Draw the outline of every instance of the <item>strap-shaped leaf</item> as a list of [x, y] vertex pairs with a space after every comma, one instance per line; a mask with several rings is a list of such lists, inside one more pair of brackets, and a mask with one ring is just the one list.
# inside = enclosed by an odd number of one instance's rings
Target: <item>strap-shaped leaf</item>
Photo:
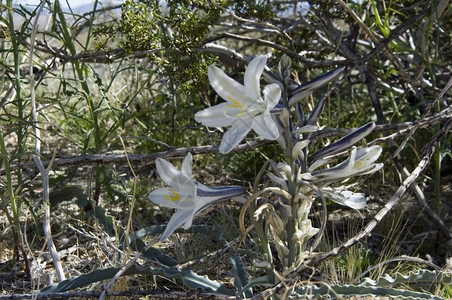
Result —
[[[124, 272], [123, 276], [137, 274], [145, 274], [160, 275], [166, 278], [172, 278], [177, 280], [181, 280], [184, 285], [192, 289], [200, 289], [203, 291], [213, 292], [225, 295], [235, 295], [235, 291], [232, 290], [225, 287], [219, 282], [210, 279], [206, 276], [201, 276], [189, 270], [180, 270], [170, 267], [163, 267], [155, 268], [151, 266], [143, 266], [133, 265]], [[42, 289], [38, 294], [65, 292], [74, 289], [84, 287], [97, 282], [113, 278], [120, 268], [106, 268], [108, 269], [98, 270], [69, 279], [63, 281], [59, 283], [48, 286]]]
[[[235, 291], [226, 288], [219, 282], [210, 280], [207, 276], [201, 276], [189, 270], [178, 270], [174, 267], [179, 264], [176, 260], [164, 254], [159, 250], [153, 247], [142, 253], [142, 258], [152, 261], [157, 261], [163, 265], [159, 268], [154, 268], [150, 266], [143, 267], [133, 266], [126, 271], [123, 275], [140, 274], [158, 274], [170, 278], [179, 278], [185, 286], [194, 289], [200, 288], [204, 290], [209, 290], [223, 294], [230, 295], [235, 295]], [[99, 206], [92, 207], [87, 196], [81, 188], [77, 187], [66, 187], [54, 195], [57, 202], [68, 200], [64, 195], [69, 193], [69, 198], [77, 197], [77, 205], [86, 210], [88, 214], [95, 218], [96, 220], [111, 237], [117, 234], [121, 237], [121, 248], [124, 248], [124, 229], [120, 226], [116, 225], [113, 218], [109, 215], [105, 209]], [[118, 272], [119, 268], [109, 268], [102, 270], [98, 270], [69, 279], [57, 284], [49, 286], [40, 291], [44, 293], [62, 292], [81, 287], [100, 281], [110, 279]], [[156, 225], [141, 229], [131, 234], [128, 238], [128, 242], [132, 249], [136, 251], [141, 251], [146, 245], [141, 238], [151, 235], [155, 235], [164, 231], [166, 226]], [[179, 229], [176, 231], [194, 234], [208, 234], [223, 245], [227, 244], [222, 231], [201, 225], [202, 226], [193, 226], [187, 230]], [[247, 284], [247, 278], [244, 266], [237, 254], [238, 260], [236, 258], [232, 260], [233, 270], [234, 275], [239, 281], [241, 286], [238, 290]], [[86, 207], [91, 207], [87, 211]]]
[[431, 284], [436, 282], [452, 284], [452, 275], [439, 271], [432, 271], [424, 269], [421, 269], [416, 271], [410, 272], [406, 275], [400, 273], [396, 273], [394, 277], [389, 276], [391, 275], [386, 274], [377, 278], [377, 280], [373, 280], [369, 278], [365, 278], [359, 285], [362, 286], [391, 286], [403, 284], [408, 284], [412, 283], [416, 284], [425, 283]]
[[[140, 239], [150, 235], [155, 235], [161, 233], [165, 230], [165, 225], [154, 225], [147, 227], [143, 228], [133, 233], [129, 237], [129, 242], [133, 250], [139, 251], [147, 245]], [[214, 240], [218, 240], [223, 245], [227, 243], [223, 236], [223, 232], [219, 230], [203, 225], [194, 225], [186, 230], [182, 228], [177, 229], [175, 232], [184, 233], [211, 235]], [[164, 254], [159, 250], [155, 248], [151, 248], [142, 254], [142, 258], [152, 261], [156, 260], [163, 264], [167, 266], [175, 266], [180, 263], [168, 256]]]
[[75, 186], [66, 186], [59, 190], [50, 192], [49, 197], [52, 208], [61, 202], [72, 200], [74, 198], [78, 199], [77, 200], [77, 204], [82, 207], [85, 208], [88, 203], [88, 199], [89, 197], [87, 193], [81, 187]]
[[320, 286], [312, 285], [308, 285], [300, 288], [291, 295], [290, 299], [294, 298], [299, 299], [315, 298], [317, 295], [323, 299], [337, 299], [341, 297], [347, 298], [352, 296], [355, 297], [361, 297], [368, 296], [373, 297], [382, 296], [400, 299], [421, 299], [444, 300], [443, 298], [427, 293], [389, 287], [369, 286], [345, 285], [324, 285]]
[[249, 290], [253, 287], [256, 286], [267, 287], [269, 288], [274, 286], [274, 283], [271, 283], [269, 280], [267, 275], [264, 275], [264, 276], [252, 279], [252, 280], [247, 283], [247, 285], [245, 285], [241, 291], [239, 291], [240, 294], [244, 292], [245, 291]]
[[[102, 206], [94, 206], [94, 204], [89, 201], [89, 197], [82, 188], [75, 186], [67, 186], [58, 191], [54, 192], [50, 195], [52, 200], [56, 203], [69, 200], [73, 198], [77, 198], [77, 205], [84, 210], [100, 224], [108, 235], [113, 236], [119, 235], [120, 237], [121, 244], [120, 248], [124, 249], [124, 229], [120, 226], [115, 224], [113, 217], [107, 213], [107, 212]], [[129, 241], [132, 250], [139, 251], [147, 245], [139, 238], [152, 234], [157, 234], [163, 232], [165, 226], [151, 226], [150, 228], [144, 229], [133, 234]], [[170, 267], [178, 264], [178, 262], [169, 256], [165, 255], [159, 250], [155, 248], [151, 248], [142, 254], [147, 259], [160, 262], [162, 264]]]
[[232, 272], [234, 275], [234, 285], [238, 291], [243, 291], [240, 296], [242, 297], [249, 298], [253, 296], [252, 290], [251, 288], [244, 290], [243, 289], [249, 282], [249, 278], [248, 278], [246, 270], [242, 260], [238, 254], [237, 253], [229, 258], [228, 257], [228, 261], [232, 266]]

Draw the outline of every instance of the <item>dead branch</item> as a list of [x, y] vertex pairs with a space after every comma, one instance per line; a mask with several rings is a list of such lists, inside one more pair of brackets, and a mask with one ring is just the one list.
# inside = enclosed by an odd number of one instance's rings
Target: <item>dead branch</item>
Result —
[[[47, 246], [52, 258], [59, 283], [60, 282], [65, 279], [64, 273], [52, 235], [50, 221], [51, 223], [49, 192], [49, 173], [52, 163], [48, 163], [48, 168], [45, 168], [41, 159], [40, 149], [41, 147], [40, 130], [38, 126], [38, 122], [37, 105], [35, 99], [35, 89], [33, 71], [33, 63], [34, 47], [32, 46], [29, 53], [30, 91], [31, 105], [33, 125], [35, 136], [35, 148], [33, 158], [38, 169], [41, 174], [42, 181], [44, 213], [43, 226], [44, 235], [46, 240]], [[39, 6], [36, 18], [33, 24], [33, 29], [31, 37], [31, 44], [33, 45], [36, 37], [38, 26], [38, 21], [41, 13], [44, 7], [45, 2], [43, 1]]]
[[[127, 159], [132, 163], [144, 165], [153, 163], [157, 158], [171, 159], [184, 158], [189, 151], [192, 155], [219, 153], [217, 146], [209, 146], [186, 147], [178, 148], [171, 148], [165, 151], [148, 154], [130, 154], [126, 155], [120, 154], [107, 155], [101, 154], [90, 154], [81, 156], [66, 158], [56, 158], [53, 162], [54, 167], [75, 165], [96, 164], [126, 163]], [[274, 142], [272, 141], [265, 140], [261, 138], [256, 138], [247, 143], [239, 145], [236, 149], [232, 150], [231, 153], [242, 153]], [[11, 170], [36, 168], [33, 163], [25, 163], [16, 166], [12, 166]], [[51, 161], [43, 161], [44, 166], [48, 165]], [[0, 174], [4, 172], [2, 169]]]
[[[62, 158], [56, 158], [53, 162], [53, 167], [60, 167], [78, 165], [105, 164], [124, 163], [129, 159], [132, 163], [143, 165], [151, 164], [158, 158], [171, 159], [184, 158], [189, 151], [194, 155], [219, 153], [218, 147], [209, 145], [205, 146], [200, 146], [176, 148], [171, 148], [167, 150], [150, 154], [131, 154], [127, 155], [121, 154], [89, 154], [81, 156]], [[434, 125], [452, 118], [452, 106], [449, 106], [441, 111], [429, 117], [424, 118], [421, 122], [415, 121], [384, 125], [377, 125], [373, 133], [393, 133], [390, 135], [379, 138], [369, 142], [369, 144], [377, 144], [394, 139], [407, 133], [417, 124], [421, 128], [425, 128]], [[353, 128], [327, 128], [312, 134], [312, 141], [333, 137], [341, 137], [353, 131]], [[273, 144], [274, 141], [265, 140], [261, 138], [256, 138], [239, 146], [230, 153], [243, 153], [260, 147], [266, 145]], [[30, 162], [11, 166], [10, 170], [27, 169], [35, 169], [36, 165]], [[47, 167], [51, 161], [43, 161], [43, 165]], [[4, 169], [0, 169], [0, 174], [4, 174]]]

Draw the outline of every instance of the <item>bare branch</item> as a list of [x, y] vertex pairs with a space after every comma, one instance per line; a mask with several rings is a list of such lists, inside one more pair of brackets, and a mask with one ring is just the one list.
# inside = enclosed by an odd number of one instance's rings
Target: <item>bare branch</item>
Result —
[[[411, 130], [414, 125], [419, 124], [419, 128], [425, 128], [452, 118], [452, 107], [450, 106], [438, 113], [426, 118], [421, 122], [415, 121], [384, 125], [376, 125], [374, 133], [393, 133], [393, 134], [370, 141], [369, 145], [378, 144], [396, 138], [405, 134]], [[173, 148], [165, 151], [148, 154], [129, 154], [128, 157], [131, 162], [142, 165], [151, 164], [158, 158], [171, 159], [184, 158], [189, 151], [194, 155], [211, 154], [218, 153], [218, 147], [209, 145], [203, 146]], [[117, 163], [125, 163], [127, 159], [126, 155], [120, 154], [89, 154], [87, 155], [64, 158], [56, 158], [53, 162], [53, 167], [59, 167], [75, 165], [108, 164]], [[310, 139], [314, 141], [331, 137], [339, 137], [344, 136], [356, 129], [353, 128], [327, 128], [314, 133]], [[274, 141], [265, 140], [261, 138], [255, 138], [246, 143], [240, 145], [230, 153], [241, 153], [249, 151], [265, 145], [274, 144]], [[10, 170], [27, 169], [32, 169], [37, 166], [33, 163], [23, 163], [16, 165], [11, 165]], [[47, 167], [51, 161], [43, 161], [43, 165]], [[0, 169], [0, 174], [4, 174], [4, 169]]]
[[[42, 181], [44, 213], [43, 228], [47, 246], [51, 255], [55, 268], [58, 280], [60, 282], [65, 279], [64, 271], [60, 262], [57, 250], [52, 236], [50, 222], [50, 209], [49, 186], [49, 169], [46, 169], [43, 164], [40, 157], [40, 146], [41, 148], [40, 130], [38, 126], [38, 122], [37, 107], [35, 99], [35, 92], [33, 68], [34, 41], [36, 36], [39, 17], [44, 7], [45, 1], [42, 1], [39, 7], [36, 18], [33, 24], [33, 29], [31, 37], [31, 42], [29, 63], [30, 79], [30, 94], [32, 114], [34, 132], [35, 134], [35, 150], [33, 156], [33, 158], [41, 174]], [[50, 169], [52, 162], [47, 163]]]
[[203, 42], [203, 44], [207, 44], [218, 40], [227, 38], [232, 39], [252, 42], [271, 47], [280, 51], [286, 54], [292, 58], [297, 60], [303, 63], [308, 66], [313, 67], [338, 66], [342, 66], [347, 64], [346, 60], [331, 60], [315, 61], [309, 60], [300, 55], [294, 51], [287, 48], [278, 44], [274, 43], [270, 41], [258, 38], [254, 38], [230, 33], [223, 33], [218, 35], [210, 37]]

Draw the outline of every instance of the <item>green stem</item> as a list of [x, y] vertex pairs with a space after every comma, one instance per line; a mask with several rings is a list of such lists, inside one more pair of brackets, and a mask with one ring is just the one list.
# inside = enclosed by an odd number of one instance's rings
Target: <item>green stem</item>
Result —
[[[92, 119], [92, 124], [94, 131], [94, 138], [95, 152], [98, 153], [102, 150], [102, 133], [99, 121], [98, 110], [101, 104], [100, 103], [97, 107], [92, 99], [89, 87], [86, 81], [85, 73], [87, 69], [84, 63], [80, 63], [78, 60], [74, 60], [73, 65], [82, 88], [82, 94], [85, 100]], [[61, 28], [65, 45], [67, 46], [69, 51], [72, 56], [76, 56], [77, 51], [63, 12], [58, 0], [55, 3], [55, 10], [61, 23]], [[103, 175], [104, 171], [98, 164], [96, 167], [96, 173], [94, 193], [93, 198], [97, 205], [102, 182], [101, 178]], [[88, 46], [92, 24], [95, 12], [94, 11], [97, 5], [97, 0], [94, 2], [94, 9], [91, 18], [91, 22], [86, 43], [86, 47]]]
[[[9, 155], [6, 148], [5, 143], [2, 124], [0, 119], [0, 148], [2, 156], [6, 181], [6, 187], [12, 213], [13, 214], [12, 219], [14, 226], [20, 236], [20, 231], [19, 214], [15, 199], [15, 195], [14, 193], [11, 173], [10, 166], [10, 160]], [[5, 212], [9, 220], [11, 221], [11, 217], [7, 209], [4, 209]], [[7, 206], [3, 203], [4, 208]]]
[[439, 142], [436, 149], [434, 156], [435, 172], [435, 209], [437, 213], [440, 213], [440, 206], [441, 186], [441, 173], [440, 175], [441, 169], [441, 143]]
[[[13, 186], [12, 175], [10, 168], [10, 157], [7, 151], [4, 136], [4, 131], [0, 119], [0, 147], [6, 180], [7, 197], [2, 196], [2, 206], [3, 210], [6, 215], [9, 222], [13, 228], [12, 232], [14, 243], [16, 259], [19, 259], [19, 253], [21, 250], [27, 271], [27, 275], [30, 275], [28, 260], [23, 245], [22, 234], [20, 225], [19, 206], [16, 200], [15, 194]], [[6, 3], [8, 18], [8, 29], [10, 37], [11, 47], [11, 51], [13, 52], [14, 68], [14, 73], [13, 86], [16, 92], [16, 102], [18, 111], [17, 118], [19, 121], [19, 125], [16, 132], [18, 141], [17, 142], [17, 163], [21, 164], [24, 151], [24, 147], [23, 149], [26, 126], [22, 123], [24, 119], [24, 109], [21, 94], [20, 63], [19, 50], [20, 44], [15, 31], [12, 5], [11, 0], [7, 0]], [[22, 182], [21, 170], [17, 170], [17, 182], [20, 183]], [[9, 198], [10, 211], [8, 210], [7, 199], [5, 198]], [[10, 209], [12, 213], [11, 217]]]
[[[288, 121], [284, 120], [284, 130], [286, 142], [286, 149], [285, 154], [287, 162], [291, 169], [290, 177], [288, 180], [288, 190], [287, 192], [291, 195], [291, 199], [289, 204], [291, 207], [291, 213], [286, 223], [287, 242], [287, 246], [289, 250], [289, 257], [287, 258], [288, 264], [286, 267], [290, 268], [295, 261], [298, 255], [298, 244], [293, 238], [295, 231], [295, 223], [299, 205], [293, 201], [296, 195], [298, 187], [296, 180], [297, 169], [296, 158], [294, 158], [292, 154], [294, 145], [292, 134], [292, 121], [291, 117], [289, 110], [287, 111], [288, 117]], [[288, 98], [287, 87], [285, 87], [282, 95], [283, 99], [283, 103], [285, 103], [288, 110]]]
[[[440, 200], [441, 192], [441, 153], [442, 151], [440, 142], [438, 142], [433, 158], [434, 162], [435, 173], [434, 178], [435, 203], [435, 210], [438, 214], [440, 212], [440, 208], [441, 198]], [[437, 86], [436, 81], [436, 63], [438, 59], [437, 53], [439, 52], [436, 46], [434, 50], [435, 55], [432, 61], [428, 60], [425, 63], [430, 76], [432, 81], [432, 85], [436, 87]], [[438, 100], [435, 105], [435, 111], [438, 112], [441, 110], [440, 103]], [[428, 29], [425, 34], [429, 35], [432, 24], [429, 22]], [[436, 131], [440, 130], [441, 126], [439, 124], [435, 126]], [[428, 53], [428, 43], [426, 46], [426, 53]], [[437, 39], [436, 42], [440, 42]], [[437, 96], [435, 93], [435, 97]]]
[[[90, 90], [86, 80], [85, 74], [86, 68], [83, 63], [81, 65], [78, 60], [74, 60], [73, 64], [79, 80], [83, 91], [83, 95], [86, 101], [93, 121], [94, 133], [95, 149], [98, 153], [101, 149], [101, 132], [97, 112], [97, 108], [92, 100]], [[74, 43], [68, 26], [63, 12], [60, 5], [58, 0], [55, 3], [55, 10], [61, 23], [61, 28], [65, 45], [67, 46], [70, 53], [74, 57], [77, 53], [77, 51]]]
[[22, 252], [22, 254], [25, 264], [26, 273], [27, 277], [31, 278], [31, 274], [29, 262], [26, 251], [25, 252], [24, 243], [22, 237], [22, 233], [20, 223], [19, 212], [14, 191], [10, 167], [10, 159], [7, 151], [3, 133], [3, 129], [2, 124], [0, 119], [0, 151], [2, 158], [6, 180], [7, 196], [8, 194], [10, 208], [12, 212], [12, 218], [7, 207], [6, 199], [2, 195], [2, 207], [4, 212], [7, 217], [8, 221], [13, 227], [12, 232], [12, 237], [13, 235], [15, 258], [18, 260], [20, 257], [18, 252]]
[[[14, 22], [12, 5], [11, 0], [7, 0], [8, 14], [8, 24], [7, 24], [10, 35], [12, 49], [13, 53], [14, 65], [14, 87], [16, 91], [16, 95], [18, 112], [17, 119], [18, 117], [19, 122], [23, 122], [24, 118], [23, 107], [23, 103], [21, 95], [20, 67], [19, 48], [19, 43], [16, 36], [16, 32], [14, 28]], [[22, 160], [21, 159], [24, 152], [23, 148], [24, 132], [26, 126], [18, 126], [17, 132], [18, 146], [17, 150], [18, 152], [18, 164], [21, 164]], [[17, 173], [18, 178], [18, 182], [22, 182], [21, 174], [23, 173], [19, 169]]]

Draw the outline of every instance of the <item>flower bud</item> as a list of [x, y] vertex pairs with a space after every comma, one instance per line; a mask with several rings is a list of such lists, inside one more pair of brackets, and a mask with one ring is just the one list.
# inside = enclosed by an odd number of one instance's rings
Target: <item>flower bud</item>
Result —
[[289, 105], [290, 106], [294, 104], [300, 100], [312, 94], [316, 90], [323, 86], [332, 80], [340, 74], [345, 68], [340, 67], [317, 77], [312, 80], [301, 85], [296, 88], [297, 89], [292, 90], [290, 94]]
[[374, 130], [375, 126], [375, 122], [369, 122], [351, 133], [345, 136], [341, 139], [332, 144], [329, 145], [321, 149], [314, 153], [310, 157], [310, 161], [313, 162], [318, 159], [341, 152], [342, 151], [349, 148], [355, 144]]
[[308, 140], [303, 140], [296, 143], [292, 150], [292, 158], [294, 159], [298, 158], [298, 156], [302, 150], [308, 146], [310, 141]]

